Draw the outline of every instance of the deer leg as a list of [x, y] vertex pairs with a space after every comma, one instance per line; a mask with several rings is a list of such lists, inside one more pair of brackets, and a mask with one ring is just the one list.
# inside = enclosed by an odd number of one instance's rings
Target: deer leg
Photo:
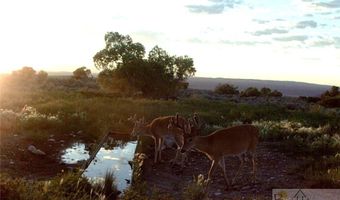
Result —
[[232, 180], [231, 184], [233, 184], [235, 179], [236, 179], [239, 173], [243, 166], [243, 162], [244, 164], [242, 157], [242, 155], [239, 155], [238, 157], [240, 161], [240, 165], [233, 179]]
[[164, 144], [164, 140], [161, 136], [159, 139], [159, 147], [158, 145], [159, 153], [158, 151], [159, 157], [159, 161], [162, 162], [161, 154], [162, 150], [163, 142]]
[[185, 162], [187, 159], [187, 153], [181, 153], [181, 169], [185, 168], [184, 167]]
[[253, 174], [253, 183], [256, 183], [256, 166], [255, 157], [255, 153], [251, 153], [252, 160]]
[[158, 151], [158, 138], [154, 138], [155, 148], [154, 159], [154, 163], [157, 163]]
[[208, 173], [208, 182], [212, 181], [211, 180], [211, 176], [213, 172], [216, 167], [216, 163], [215, 160], [212, 160], [212, 163], [210, 169]]
[[184, 141], [183, 136], [177, 135], [175, 135], [174, 138], [177, 146], [175, 158], [171, 160], [172, 165], [173, 164], [177, 164], [180, 156], [181, 156], [181, 165], [183, 168], [183, 154], [180, 153], [181, 149], [181, 148], [183, 145]]
[[178, 158], [180, 154], [180, 151], [179, 146], [176, 150], [176, 152], [175, 157], [171, 160], [170, 161], [171, 164], [173, 165], [177, 163]]
[[226, 173], [225, 164], [224, 155], [221, 160], [219, 162], [219, 166], [222, 168], [225, 182], [228, 188], [229, 184], [230, 186], [229, 180]]

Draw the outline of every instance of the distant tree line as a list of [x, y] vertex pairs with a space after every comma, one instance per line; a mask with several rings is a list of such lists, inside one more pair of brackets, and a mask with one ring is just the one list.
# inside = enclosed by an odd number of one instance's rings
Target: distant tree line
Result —
[[37, 72], [37, 71], [32, 68], [32, 67], [25, 66], [21, 68], [21, 69], [13, 71], [12, 74], [4, 78], [2, 82], [2, 84], [13, 87], [18, 88], [27, 88], [25, 89], [36, 87], [40, 87], [46, 84], [48, 77], [48, 73], [42, 70]]
[[331, 89], [326, 91], [322, 94], [321, 95], [321, 99], [318, 103], [326, 107], [340, 107], [340, 94], [339, 87], [335, 86], [333, 86], [330, 88]]
[[215, 87], [214, 92], [221, 95], [235, 95], [240, 94], [241, 97], [256, 97], [260, 96], [273, 97], [281, 97], [282, 95], [282, 93], [276, 90], [272, 91], [270, 88], [264, 87], [259, 90], [257, 88], [253, 87], [249, 87], [244, 90], [240, 92], [235, 86], [231, 84], [226, 83], [224, 84], [219, 84]]
[[193, 66], [194, 64], [193, 59], [187, 56], [171, 56], [164, 50], [157, 46], [153, 47], [146, 58], [145, 53], [145, 47], [140, 43], [135, 43], [129, 35], [122, 35], [117, 32], [108, 32], [105, 36], [105, 48], [96, 53], [93, 59], [96, 67], [102, 70], [98, 75], [97, 80], [100, 86], [106, 90], [118, 92], [127, 95], [141, 94], [142, 96], [156, 98], [167, 98], [175, 95], [181, 89], [187, 88], [188, 84], [186, 81], [188, 77], [193, 76], [197, 70]]

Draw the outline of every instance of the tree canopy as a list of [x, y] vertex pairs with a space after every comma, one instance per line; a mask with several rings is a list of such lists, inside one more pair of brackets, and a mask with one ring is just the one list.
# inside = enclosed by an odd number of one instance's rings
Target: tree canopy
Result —
[[239, 92], [235, 86], [227, 83], [223, 84], [219, 84], [215, 87], [214, 92], [218, 94], [224, 95], [228, 95], [239, 94]]
[[74, 72], [73, 70], [73, 78], [77, 80], [84, 80], [88, 79], [92, 77], [91, 72], [91, 70], [86, 68], [87, 67], [79, 67], [81, 68], [77, 68]]
[[193, 76], [196, 71], [194, 67], [193, 59], [187, 56], [172, 56], [160, 47], [156, 46], [150, 50], [147, 57], [144, 55], [146, 54], [144, 46], [140, 43], [134, 43], [129, 35], [124, 36], [116, 32], [108, 32], [105, 36], [105, 48], [96, 53], [94, 57], [93, 57], [95, 65], [98, 69], [102, 69], [98, 76], [98, 82], [103, 88], [128, 94], [142, 93], [144, 96], [157, 98], [162, 97], [169, 97], [174, 95], [178, 90], [187, 86], [186, 82], [185, 82], [188, 77]]

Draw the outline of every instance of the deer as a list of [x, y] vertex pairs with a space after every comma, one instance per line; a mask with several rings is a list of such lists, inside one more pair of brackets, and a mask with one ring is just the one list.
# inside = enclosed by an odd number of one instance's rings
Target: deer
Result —
[[128, 119], [134, 123], [133, 129], [131, 133], [132, 136], [148, 136], [153, 138], [155, 146], [154, 161], [155, 164], [162, 159], [161, 153], [165, 136], [169, 136], [173, 137], [178, 147], [177, 149], [176, 156], [171, 162], [176, 161], [178, 158], [180, 150], [184, 143], [183, 131], [181, 129], [174, 127], [169, 127], [170, 121], [176, 122], [181, 128], [186, 123], [186, 119], [177, 115], [175, 116], [164, 116], [156, 118], [149, 123], [146, 123], [144, 117], [136, 120], [136, 115]]
[[[218, 164], [222, 168], [225, 182], [228, 188], [230, 185], [226, 172], [225, 165], [225, 156], [237, 156], [240, 161], [240, 165], [234, 177], [231, 182], [231, 186], [233, 184], [239, 173], [244, 164], [243, 157], [245, 157], [247, 153], [251, 156], [252, 163], [253, 181], [256, 182], [256, 172], [255, 153], [256, 147], [258, 143], [259, 137], [259, 130], [254, 126], [249, 124], [240, 125], [228, 128], [224, 128], [217, 130], [206, 136], [200, 136], [194, 135], [185, 139], [184, 144], [181, 150], [181, 153], [184, 153], [193, 148], [205, 154], [212, 162], [210, 168], [208, 172], [208, 182], [212, 181], [211, 177], [213, 172]], [[191, 124], [186, 124], [183, 131], [187, 133], [191, 132]]]
[[[180, 164], [182, 169], [184, 167], [184, 163], [187, 158], [187, 153], [181, 153], [181, 149], [184, 144], [184, 142], [185, 138], [199, 135], [202, 130], [205, 126], [205, 124], [198, 115], [199, 114], [195, 113], [194, 114], [193, 118], [189, 118], [188, 121], [183, 120], [179, 121], [179, 119], [185, 119], [184, 117], [179, 118], [178, 112], [175, 118], [171, 118], [169, 121], [168, 128], [170, 131], [176, 129], [178, 129], [175, 131], [182, 130], [183, 134], [183, 136], [179, 142], [178, 144], [178, 148], [176, 152], [176, 155], [172, 162], [173, 163], [177, 161], [180, 155], [181, 155], [182, 160], [181, 158]], [[185, 127], [188, 123], [189, 121], [190, 127], [190, 131], [188, 132], [185, 131]]]

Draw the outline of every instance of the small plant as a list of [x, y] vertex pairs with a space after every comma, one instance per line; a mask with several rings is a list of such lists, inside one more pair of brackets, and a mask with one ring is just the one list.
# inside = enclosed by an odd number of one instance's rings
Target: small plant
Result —
[[304, 173], [304, 178], [308, 180], [316, 181], [316, 185], [313, 187], [324, 188], [339, 188], [340, 186], [340, 155], [339, 153], [334, 156], [324, 157], [320, 158], [318, 161], [313, 161], [307, 168]]
[[183, 199], [186, 200], [201, 200], [208, 199], [207, 186], [208, 188], [208, 180], [203, 177], [205, 176], [201, 174], [197, 176], [197, 179], [195, 176], [193, 182], [191, 183], [184, 189], [183, 194]]
[[111, 200], [116, 200], [121, 192], [117, 189], [115, 176], [114, 175], [113, 171], [107, 171], [105, 174], [104, 180], [105, 181], [94, 184], [94, 190], [97, 194], [100, 199]]
[[0, 131], [3, 131], [7, 133], [12, 133], [16, 130], [17, 126], [18, 120], [19, 115], [13, 111], [8, 109], [0, 109]]

